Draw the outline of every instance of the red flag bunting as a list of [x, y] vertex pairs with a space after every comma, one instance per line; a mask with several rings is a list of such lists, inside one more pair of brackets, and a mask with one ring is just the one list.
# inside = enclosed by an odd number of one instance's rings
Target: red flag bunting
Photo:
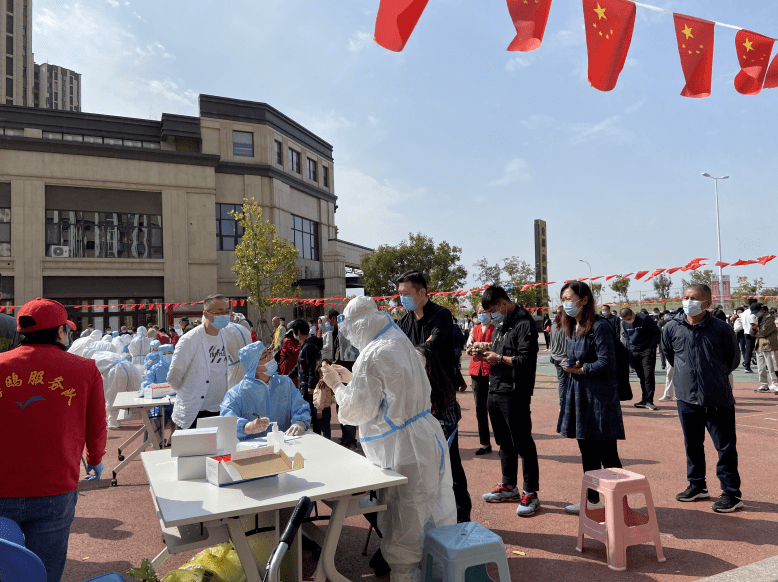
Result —
[[672, 274], [681, 269], [681, 267], [674, 267], [676, 268], [671, 268], [666, 271], [670, 274]]
[[743, 266], [748, 265], [755, 264], [758, 262], [754, 260], [745, 260], [747, 261], [741, 260], [736, 261], [738, 262], [732, 263], [732, 266]]
[[729, 266], [729, 263], [724, 262], [720, 261], [715, 262], [715, 266], [723, 268]]
[[622, 281], [624, 279], [625, 279], [631, 275], [635, 274], [633, 273], [628, 273], [628, 274], [621, 276]]
[[757, 260], [758, 263], [764, 266], [765, 265], [769, 262], [776, 258], [776, 255], [766, 255], [768, 256], [759, 257]]
[[767, 72], [763, 88], [768, 89], [774, 88], [778, 87], [778, 54], [776, 54]]
[[583, 0], [583, 4], [589, 65], [588, 70], [588, 79], [593, 87], [602, 91], [609, 91], [615, 88], [620, 74], [624, 66], [630, 46], [636, 14], [635, 3], [624, 0]]
[[642, 271], [638, 271], [635, 275], [635, 279], [638, 280], [640, 279], [648, 273], [647, 269]]
[[606, 278], [606, 282], [615, 277], [617, 277], [620, 275], [611, 275], [607, 277]]
[[745, 95], [756, 95], [760, 93], [765, 80], [773, 45], [775, 40], [747, 30], [739, 30], [736, 35], [736, 47], [741, 70], [737, 75], [734, 82], [735, 87], [738, 92]]
[[424, 10], [429, 0], [380, 0], [375, 30], [375, 41], [381, 46], [396, 53], [402, 51]]
[[507, 0], [508, 9], [516, 31], [516, 36], [509, 46], [507, 50], [527, 52], [535, 50], [541, 46], [552, 0], [536, 0], [529, 2], [522, 0]]
[[680, 58], [686, 84], [681, 93], [683, 97], [702, 98], [710, 96], [711, 92], [712, 67], [713, 61], [715, 23], [693, 17], [680, 14], [674, 14], [674, 22]]

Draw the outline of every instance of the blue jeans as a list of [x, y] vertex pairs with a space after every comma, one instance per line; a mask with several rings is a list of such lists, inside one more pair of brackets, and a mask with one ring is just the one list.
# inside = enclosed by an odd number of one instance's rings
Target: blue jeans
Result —
[[78, 494], [76, 490], [69, 493], [53, 496], [17, 498], [0, 498], [0, 515], [18, 523], [24, 534], [26, 547], [40, 558], [46, 569], [48, 582], [59, 582], [65, 566], [70, 529], [74, 517]]
[[706, 464], [704, 450], [705, 431], [707, 430], [718, 453], [718, 460], [716, 471], [723, 491], [739, 498], [742, 497], [740, 489], [741, 482], [738, 470], [738, 457], [736, 448], [735, 405], [723, 408], [705, 407], [688, 403], [678, 400], [677, 405], [685, 441], [687, 460], [687, 476], [689, 483], [697, 487], [706, 487]]

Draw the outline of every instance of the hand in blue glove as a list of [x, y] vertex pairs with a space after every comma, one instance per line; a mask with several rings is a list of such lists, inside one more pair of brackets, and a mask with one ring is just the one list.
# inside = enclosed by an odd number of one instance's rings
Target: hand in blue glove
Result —
[[[103, 470], [103, 466], [102, 462], [95, 466], [91, 465], [87, 465], [86, 469], [87, 473], [86, 480], [89, 481], [99, 481]], [[92, 475], [88, 474], [94, 470], [94, 474]]]

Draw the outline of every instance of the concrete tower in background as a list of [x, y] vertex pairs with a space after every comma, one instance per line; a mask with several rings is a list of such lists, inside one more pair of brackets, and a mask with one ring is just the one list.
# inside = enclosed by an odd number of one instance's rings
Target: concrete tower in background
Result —
[[32, 49], [32, 0], [0, 0], [0, 11], [4, 31], [3, 40], [0, 44], [0, 74], [4, 80], [5, 99], [0, 102], [7, 104], [30, 106], [34, 106], [33, 89], [34, 64]]

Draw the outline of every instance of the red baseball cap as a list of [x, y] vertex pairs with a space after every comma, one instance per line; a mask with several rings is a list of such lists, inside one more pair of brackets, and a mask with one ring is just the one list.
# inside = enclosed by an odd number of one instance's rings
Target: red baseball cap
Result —
[[61, 325], [66, 325], [72, 330], [76, 331], [76, 326], [72, 321], [68, 320], [67, 312], [64, 306], [55, 300], [38, 298], [23, 305], [17, 315], [17, 322], [24, 316], [31, 317], [35, 323], [29, 327], [22, 328], [21, 324], [17, 323], [17, 331], [25, 333], [30, 332], [57, 327]]

